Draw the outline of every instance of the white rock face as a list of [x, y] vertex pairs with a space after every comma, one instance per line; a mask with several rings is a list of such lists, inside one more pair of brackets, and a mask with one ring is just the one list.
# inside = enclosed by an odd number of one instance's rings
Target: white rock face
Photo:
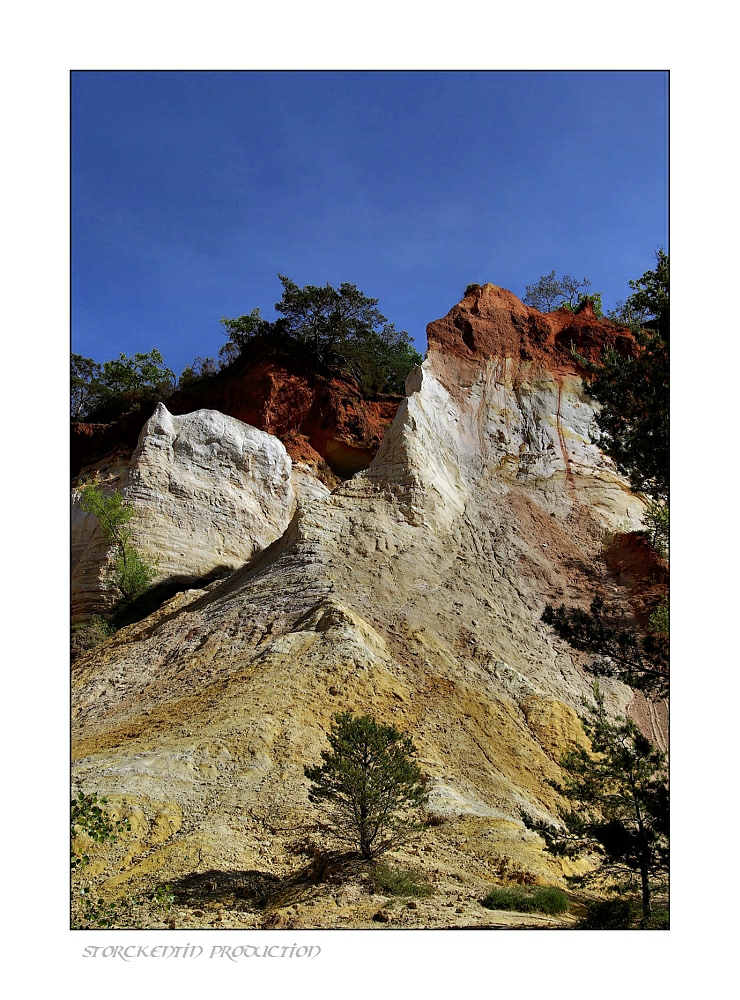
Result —
[[595, 404], [584, 392], [581, 380], [574, 376], [556, 377], [541, 368], [529, 380], [513, 379], [510, 360], [491, 359], [483, 366], [470, 367], [433, 353], [407, 380], [407, 396], [366, 475], [377, 483], [406, 484], [408, 508], [421, 517], [423, 511], [438, 526], [460, 517], [474, 494], [499, 493], [511, 486], [521, 486], [544, 507], [585, 505], [608, 527], [636, 530], [640, 524], [645, 502], [631, 493], [626, 480], [596, 445]]
[[[202, 410], [181, 416], [172, 416], [161, 402], [143, 429], [130, 465], [108, 480], [105, 489], [120, 488], [137, 510], [132, 525], [132, 542], [145, 558], [158, 564], [157, 581], [177, 577], [200, 577], [220, 569], [234, 570], [281, 535], [295, 512], [296, 498], [291, 478], [291, 461], [282, 443], [276, 437], [214, 410]], [[73, 498], [73, 613], [80, 617], [105, 606], [104, 580], [110, 559], [94, 518], [80, 510], [78, 492]]]

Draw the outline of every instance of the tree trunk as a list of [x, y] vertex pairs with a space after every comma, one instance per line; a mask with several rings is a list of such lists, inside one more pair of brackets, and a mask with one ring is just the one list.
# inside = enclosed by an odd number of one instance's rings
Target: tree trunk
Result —
[[652, 918], [651, 889], [648, 874], [647, 865], [643, 862], [640, 867], [642, 895], [642, 902], [643, 924], [647, 923]]

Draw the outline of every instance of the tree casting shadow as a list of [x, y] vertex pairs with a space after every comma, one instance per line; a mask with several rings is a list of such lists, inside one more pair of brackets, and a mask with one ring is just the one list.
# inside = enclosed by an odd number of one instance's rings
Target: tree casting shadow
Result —
[[194, 873], [172, 883], [172, 890], [177, 903], [194, 908], [228, 900], [232, 908], [253, 911], [265, 911], [315, 899], [326, 891], [327, 887], [337, 885], [366, 871], [371, 864], [354, 852], [322, 851], [313, 856], [309, 862], [295, 873], [283, 877], [257, 870], [223, 871], [213, 870], [203, 873]]

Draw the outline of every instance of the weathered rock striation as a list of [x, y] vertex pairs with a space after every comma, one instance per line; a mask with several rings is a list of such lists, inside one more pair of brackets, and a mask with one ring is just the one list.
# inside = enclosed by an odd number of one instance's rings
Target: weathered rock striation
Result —
[[[601, 555], [605, 531], [637, 525], [644, 506], [594, 442], [594, 404], [585, 393], [569, 344], [586, 354], [606, 342], [630, 351], [629, 335], [589, 312], [541, 315], [501, 288], [486, 284], [429, 327], [429, 355], [407, 380], [407, 394], [372, 464], [329, 494], [301, 504], [282, 536], [226, 580], [177, 596], [151, 617], [120, 632], [77, 662], [74, 679], [73, 724], [76, 780], [140, 817], [138, 843], [108, 888], [118, 890], [152, 874], [174, 881], [194, 872], [252, 870], [280, 875], [296, 864], [286, 850], [299, 831], [316, 820], [302, 767], [318, 759], [333, 712], [346, 709], [372, 714], [411, 733], [431, 785], [430, 809], [452, 823], [425, 833], [426, 855], [438, 877], [485, 885], [504, 856], [552, 882], [569, 868], [543, 855], [540, 841], [525, 830], [520, 815], [551, 816], [557, 799], [545, 779], [557, 777], [559, 752], [580, 732], [575, 712], [591, 684], [584, 661], [539, 622], [545, 602], [587, 604], [595, 591], [627, 599]], [[633, 701], [630, 689], [608, 678], [603, 684], [611, 707], [623, 710]], [[336, 910], [295, 915], [293, 926], [332, 926], [340, 919]], [[269, 852], [264, 849], [265, 828], [273, 829]]]
[[[214, 410], [201, 410], [182, 416], [173, 416], [161, 402], [141, 433], [138, 446], [129, 464], [122, 461], [99, 469], [102, 489], [120, 489], [137, 514], [131, 523], [133, 544], [146, 560], [157, 565], [157, 580], [195, 580], [209, 574], [231, 572], [282, 535], [297, 506], [290, 459], [279, 439]], [[81, 620], [110, 606], [114, 593], [105, 586], [115, 554], [104, 541], [95, 517], [80, 510], [80, 491], [74, 489], [72, 523], [72, 620]], [[316, 484], [319, 491], [328, 492], [321, 484]]]

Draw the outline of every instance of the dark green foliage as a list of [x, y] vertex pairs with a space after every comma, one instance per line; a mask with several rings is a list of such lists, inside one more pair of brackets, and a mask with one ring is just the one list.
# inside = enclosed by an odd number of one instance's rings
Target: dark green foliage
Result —
[[660, 630], [644, 633], [639, 632], [633, 627], [624, 627], [615, 623], [614, 616], [606, 614], [603, 598], [596, 596], [592, 601], [589, 612], [579, 608], [554, 607], [547, 604], [540, 619], [575, 649], [596, 654], [598, 658], [588, 667], [594, 674], [602, 676], [617, 676], [626, 683], [658, 698], [667, 696], [669, 683], [668, 666], [668, 646], [665, 634]]
[[586, 916], [579, 921], [579, 928], [597, 930], [622, 929], [629, 929], [635, 927], [639, 920], [640, 908], [634, 899], [620, 897], [615, 899], [593, 902], [588, 905]]
[[510, 887], [492, 889], [481, 902], [486, 909], [512, 911], [522, 913], [531, 913], [538, 912], [553, 915], [566, 912], [570, 905], [568, 895], [561, 890], [551, 887], [541, 888], [531, 891]]
[[586, 915], [578, 923], [578, 928], [587, 930], [642, 929], [667, 930], [670, 926], [668, 910], [661, 907], [654, 907], [651, 918], [644, 920], [639, 900], [633, 896], [621, 896], [617, 898], [589, 903]]
[[220, 370], [227, 368], [236, 362], [240, 356], [240, 350], [237, 344], [233, 341], [229, 341], [219, 349], [219, 358]]
[[113, 901], [106, 900], [94, 894], [89, 886], [81, 887], [78, 894], [78, 904], [74, 909], [71, 929], [123, 928], [144, 928], [151, 925], [154, 920], [161, 920], [166, 913], [170, 911], [174, 900], [172, 885], [160, 885], [152, 890], [141, 895], [121, 898]]
[[643, 519], [646, 535], [655, 549], [661, 557], [667, 558], [669, 553], [669, 507], [666, 502], [652, 501], [647, 506]]
[[71, 375], [70, 379], [71, 401], [71, 416], [73, 420], [83, 419], [88, 410], [92, 408], [95, 397], [96, 388], [99, 384], [102, 373], [102, 367], [95, 361], [73, 353], [71, 357]]
[[109, 494], [104, 493], [94, 482], [83, 485], [80, 505], [82, 509], [96, 516], [99, 522], [103, 536], [108, 543], [114, 545], [116, 550], [116, 560], [113, 581], [120, 593], [122, 601], [129, 602], [145, 591], [150, 585], [156, 574], [156, 566], [149, 563], [144, 559], [131, 543], [131, 531], [128, 524], [135, 514], [135, 508], [126, 501], [122, 493], [116, 490]]
[[666, 341], [669, 336], [670, 314], [669, 308], [670, 274], [669, 257], [661, 247], [655, 254], [656, 264], [655, 268], [644, 273], [640, 279], [629, 280], [629, 284], [633, 291], [626, 301], [618, 303], [617, 309], [609, 313], [609, 318], [616, 322], [621, 322], [632, 327], [651, 327]]
[[211, 357], [204, 358], [197, 355], [192, 364], [186, 367], [181, 374], [178, 380], [178, 389], [186, 389], [202, 383], [210, 379], [219, 372], [219, 367]]
[[669, 495], [669, 257], [660, 249], [656, 255], [656, 269], [629, 283], [634, 291], [622, 308], [622, 315], [630, 319], [636, 341], [636, 350], [633, 356], [624, 357], [612, 350], [606, 350], [601, 366], [578, 358], [594, 376], [586, 391], [602, 405], [596, 420], [601, 436], [599, 443], [629, 479], [633, 490], [644, 493], [655, 501], [667, 502]]
[[539, 281], [526, 287], [526, 293], [522, 301], [542, 312], [550, 312], [557, 308], [565, 308], [572, 312], [580, 312], [589, 301], [597, 316], [602, 316], [601, 293], [588, 294], [592, 283], [589, 279], [577, 280], [566, 274], [558, 280], [554, 269], [548, 274], [540, 277]]
[[587, 392], [602, 405], [595, 422], [600, 432], [599, 446], [612, 457], [621, 471], [627, 476], [634, 491], [643, 493], [656, 500], [667, 501], [669, 493], [669, 395], [668, 378], [669, 368], [668, 343], [657, 333], [639, 329], [635, 334], [637, 349], [635, 355], [625, 357], [612, 350], [606, 350], [601, 367], [590, 366], [596, 377], [587, 387]]
[[561, 825], [557, 827], [525, 818], [526, 824], [543, 836], [548, 851], [562, 857], [578, 857], [586, 854], [595, 855], [601, 860], [598, 869], [583, 876], [573, 877], [572, 882], [579, 884], [611, 878], [639, 879], [644, 923], [651, 919], [653, 886], [668, 874], [668, 794], [665, 756], [648, 741], [631, 720], [619, 717], [611, 720], [607, 717], [601, 692], [594, 684], [594, 703], [584, 702], [586, 711], [581, 720], [591, 747], [574, 746], [562, 756], [560, 763], [565, 775], [563, 783], [549, 782], [569, 803], [559, 809]]
[[371, 877], [373, 891], [393, 896], [412, 897], [421, 898], [431, 896], [434, 890], [431, 884], [420, 871], [412, 870], [404, 870], [394, 869], [384, 864], [378, 864], [373, 867]]
[[263, 343], [274, 349], [286, 351], [315, 365], [338, 369], [354, 376], [365, 394], [403, 393], [406, 374], [423, 359], [414, 349], [407, 332], [396, 330], [377, 309], [378, 300], [366, 296], [353, 285], [343, 282], [337, 290], [329, 285], [300, 287], [284, 275], [279, 275], [283, 288], [282, 298], [274, 306], [280, 317], [272, 323], [263, 319], [258, 309], [234, 319], [222, 318], [221, 323], [230, 339], [222, 353], [227, 363], [233, 361], [235, 350], [242, 351], [248, 344]]
[[478, 283], [471, 283], [466, 286], [465, 291], [465, 296], [478, 289], [482, 286]]
[[[105, 808], [107, 801], [104, 797], [99, 798], [96, 793], [84, 794], [79, 789], [71, 801], [70, 835], [72, 843], [81, 832], [98, 844], [113, 842], [123, 830], [130, 830], [130, 822], [121, 820], [114, 820]], [[73, 869], [89, 864], [89, 857], [76, 851], [71, 845], [71, 864]]]
[[422, 828], [415, 815], [426, 800], [426, 782], [414, 758], [414, 748], [411, 740], [393, 727], [380, 724], [368, 716], [355, 717], [349, 712], [336, 714], [328, 738], [331, 750], [322, 752], [322, 766], [305, 768], [305, 775], [312, 782], [309, 797], [313, 803], [325, 803], [329, 811], [331, 829], [336, 838], [354, 844], [363, 858], [372, 859], [397, 845]]
[[669, 622], [670, 618], [668, 601], [666, 600], [653, 611], [649, 619], [649, 624], [650, 628], [653, 633], [667, 637], [669, 634]]
[[368, 331], [364, 337], [345, 340], [336, 355], [340, 366], [356, 378], [364, 394], [368, 396], [389, 393], [401, 394], [404, 390], [405, 378], [414, 367], [422, 362], [422, 358], [413, 347], [404, 331], [397, 331], [392, 324], [386, 324], [380, 332]]
[[158, 350], [154, 349], [147, 353], [136, 353], [130, 358], [121, 352], [118, 359], [105, 362], [102, 366], [79, 355], [72, 355], [72, 418], [103, 422], [117, 419], [124, 414], [166, 398], [172, 393], [176, 381], [174, 373], [165, 367], [163, 358]]
[[95, 616], [86, 622], [73, 625], [71, 631], [71, 657], [73, 661], [84, 652], [99, 645], [113, 633], [113, 629], [108, 621], [100, 616]]
[[156, 348], [147, 353], [136, 353], [130, 358], [121, 352], [118, 359], [103, 363], [102, 381], [106, 391], [115, 396], [142, 389], [156, 389], [161, 387], [171, 389], [175, 381], [174, 373], [164, 366], [163, 356]]
[[279, 275], [283, 288], [282, 299], [275, 304], [275, 309], [283, 317], [281, 329], [297, 340], [310, 345], [319, 360], [330, 361], [332, 353], [348, 340], [364, 340], [368, 333], [378, 330], [387, 319], [377, 309], [378, 300], [367, 297], [353, 285], [343, 282], [338, 290], [328, 284], [322, 287], [309, 285], [302, 288], [285, 276]]
[[[607, 349], [601, 364], [594, 364], [574, 353], [575, 358], [595, 376], [586, 389], [602, 406], [595, 419], [601, 435], [598, 443], [629, 479], [633, 490], [646, 494], [651, 499], [645, 514], [645, 533], [660, 556], [668, 556], [669, 499], [669, 259], [662, 250], [656, 252], [656, 268], [630, 283], [633, 292], [614, 319], [631, 322], [637, 346], [633, 356], [624, 357]], [[546, 608], [542, 619], [575, 648], [598, 654], [602, 658], [591, 665], [595, 673], [617, 673], [626, 682], [661, 698], [668, 692], [668, 613], [652, 614], [647, 633], [606, 623], [602, 600], [595, 597], [589, 613], [577, 608]]]

